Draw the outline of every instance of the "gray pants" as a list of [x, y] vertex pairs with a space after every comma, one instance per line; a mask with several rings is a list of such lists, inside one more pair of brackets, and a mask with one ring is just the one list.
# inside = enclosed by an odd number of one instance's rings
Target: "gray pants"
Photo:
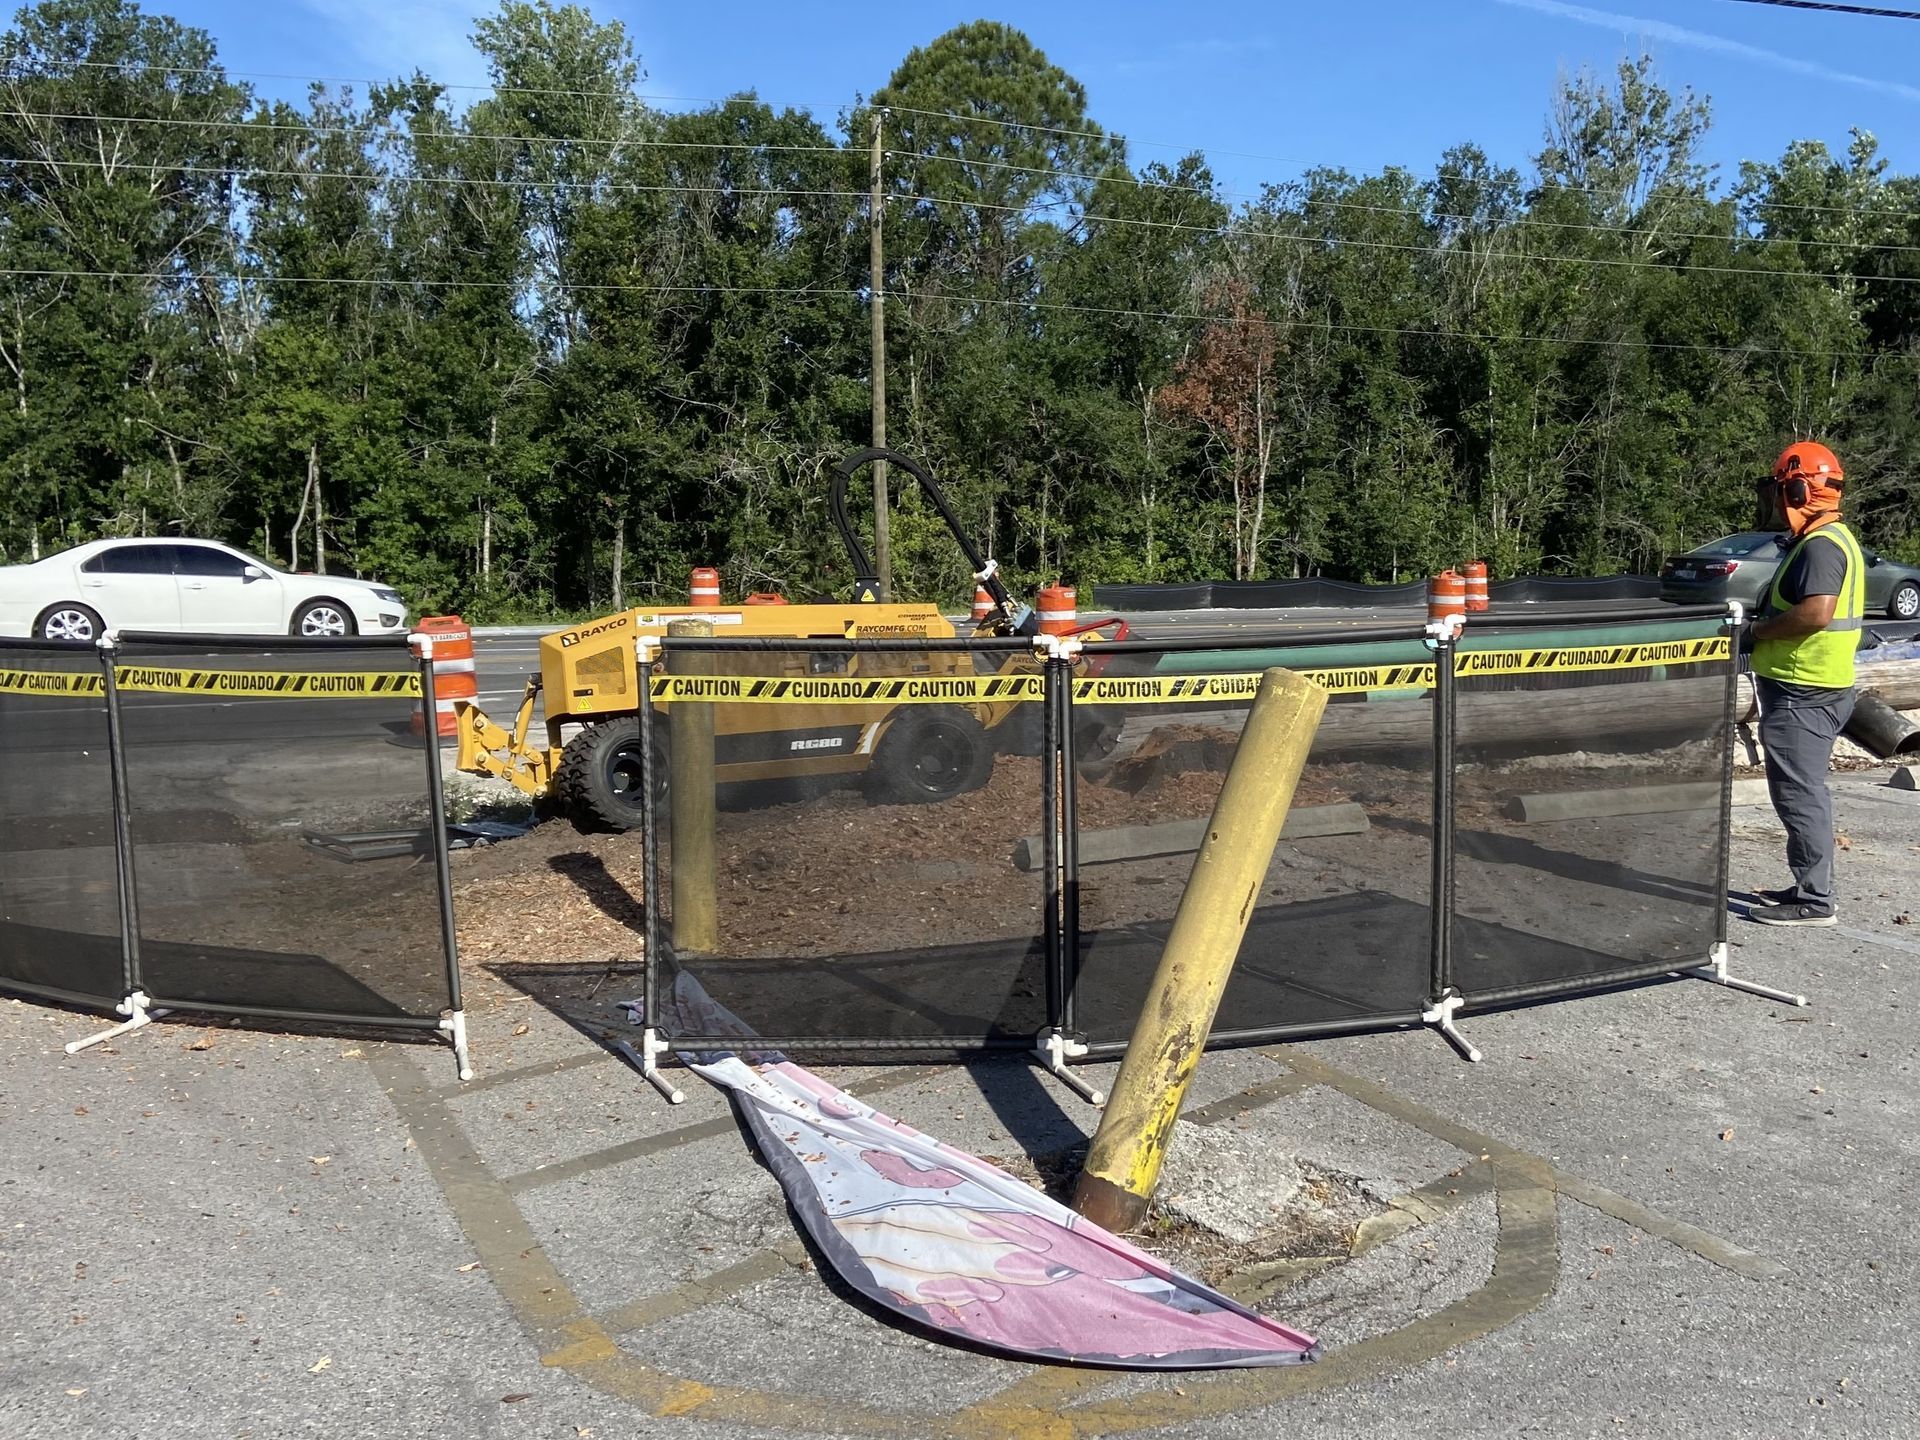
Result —
[[1833, 745], [1851, 715], [1854, 703], [1852, 691], [1836, 702], [1812, 703], [1766, 677], [1755, 677], [1761, 712], [1759, 728], [1771, 801], [1787, 833], [1787, 859], [1796, 884], [1792, 901], [1830, 912], [1835, 909], [1833, 808], [1828, 776]]

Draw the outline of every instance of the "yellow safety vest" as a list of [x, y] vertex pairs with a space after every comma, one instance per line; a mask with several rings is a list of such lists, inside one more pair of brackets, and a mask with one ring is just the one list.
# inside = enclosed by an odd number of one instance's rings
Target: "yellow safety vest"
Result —
[[1778, 593], [1782, 580], [1805, 546], [1823, 539], [1840, 546], [1846, 556], [1846, 573], [1832, 619], [1821, 631], [1801, 637], [1756, 641], [1751, 661], [1755, 674], [1785, 683], [1832, 689], [1850, 688], [1855, 682], [1855, 653], [1860, 642], [1865, 610], [1865, 559], [1859, 543], [1844, 523], [1834, 522], [1803, 535], [1781, 564], [1761, 603], [1766, 616], [1776, 615], [1792, 608]]

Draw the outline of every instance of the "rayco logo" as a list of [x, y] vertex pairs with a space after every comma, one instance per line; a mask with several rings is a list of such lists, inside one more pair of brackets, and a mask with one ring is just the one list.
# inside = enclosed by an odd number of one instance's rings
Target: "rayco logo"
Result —
[[626, 627], [629, 622], [627, 615], [620, 615], [574, 632], [563, 633], [559, 638], [562, 648], [569, 648], [588, 638]]

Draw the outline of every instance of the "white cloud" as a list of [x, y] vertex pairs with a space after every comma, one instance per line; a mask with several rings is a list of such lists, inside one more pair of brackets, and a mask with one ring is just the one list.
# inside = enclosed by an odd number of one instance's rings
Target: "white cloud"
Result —
[[1660, 40], [1679, 46], [1730, 56], [1827, 82], [1848, 85], [1912, 100], [1920, 100], [1920, 87], [1840, 70], [1800, 57], [1663, 21], [1624, 14], [1556, 0], [1495, 0], [1496, 3], [1618, 32], [1629, 38], [1637, 36]]
[[486, 65], [469, 40], [475, 16], [488, 10], [487, 0], [300, 0], [305, 7], [334, 23], [367, 79], [399, 78], [420, 69], [433, 80], [452, 85], [486, 85]]

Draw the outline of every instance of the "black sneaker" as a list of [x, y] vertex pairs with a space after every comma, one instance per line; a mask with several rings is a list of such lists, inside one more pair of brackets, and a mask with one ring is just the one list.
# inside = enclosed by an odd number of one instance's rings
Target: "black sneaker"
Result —
[[1749, 918], [1757, 923], [1775, 926], [1830, 927], [1837, 924], [1837, 916], [1833, 911], [1802, 903], [1755, 907], [1749, 911]]

